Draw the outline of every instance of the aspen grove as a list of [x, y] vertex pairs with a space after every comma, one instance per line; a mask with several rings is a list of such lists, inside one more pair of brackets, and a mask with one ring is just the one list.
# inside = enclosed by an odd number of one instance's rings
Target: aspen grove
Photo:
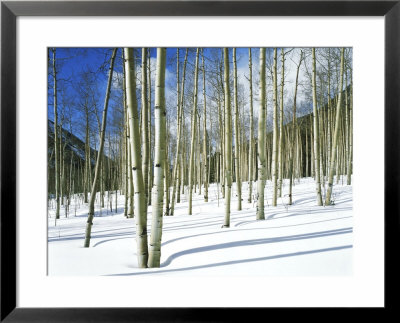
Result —
[[[164, 267], [165, 272], [199, 271], [228, 266], [234, 271], [245, 263], [264, 268], [259, 272], [267, 272], [272, 259], [294, 256], [316, 262], [321, 253], [332, 255], [335, 271], [346, 273], [352, 257], [346, 253], [342, 272], [335, 257], [351, 248], [352, 175], [353, 171], [353, 75], [352, 48], [48, 48], [48, 215], [49, 273], [77, 274], [72, 268], [85, 261], [88, 269], [84, 274], [123, 275], [157, 271]], [[257, 246], [272, 243], [281, 244], [281, 254], [263, 254]], [[116, 268], [101, 270], [103, 256]], [[288, 251], [284, 247], [296, 240], [303, 241]], [[301, 263], [297, 269], [304, 272], [312, 265]], [[304, 230], [295, 232], [281, 231], [283, 227]], [[261, 253], [259, 259], [242, 256]], [[132, 272], [133, 268], [148, 268], [143, 271]], [[323, 240], [326, 246], [315, 249]], [[131, 264], [125, 268], [123, 258]], [[280, 268], [287, 266], [281, 259]]]

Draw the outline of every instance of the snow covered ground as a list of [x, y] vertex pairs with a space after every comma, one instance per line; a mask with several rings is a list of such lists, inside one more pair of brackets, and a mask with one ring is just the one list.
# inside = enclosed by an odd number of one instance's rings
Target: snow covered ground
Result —
[[[335, 202], [332, 206], [315, 206], [315, 186], [313, 178], [305, 178], [295, 184], [293, 191], [293, 205], [287, 206], [285, 197], [279, 198], [277, 207], [271, 207], [271, 197], [272, 189], [270, 180], [266, 184], [265, 221], [256, 221], [256, 204], [248, 203], [247, 183], [243, 183], [242, 211], [237, 211], [236, 184], [233, 185], [231, 224], [230, 228], [222, 228], [224, 216], [224, 200], [217, 196], [217, 187], [214, 183], [209, 190], [209, 203], [204, 203], [202, 195], [193, 194], [193, 215], [187, 215], [187, 196], [181, 195], [181, 203], [176, 204], [174, 216], [164, 217], [161, 253], [161, 267], [154, 269], [137, 269], [135, 230], [135, 219], [126, 219], [123, 214], [124, 195], [118, 195], [118, 213], [111, 213], [105, 209], [99, 214], [99, 205], [95, 206], [96, 214], [93, 223], [90, 248], [83, 248], [84, 236], [87, 214], [87, 205], [82, 205], [75, 211], [74, 200], [71, 205], [69, 218], [65, 218], [63, 208], [60, 214], [60, 219], [55, 222], [54, 215], [54, 208], [49, 207], [48, 222], [48, 274], [57, 276], [100, 275], [125, 276], [138, 275], [223, 276], [257, 275], [274, 276], [345, 276], [352, 275], [352, 250], [353, 245], [352, 186], [342, 185], [342, 180], [338, 185], [334, 185], [333, 198]], [[149, 238], [151, 230], [151, 207], [149, 207], [148, 218]], [[288, 190], [288, 182], [284, 181], [284, 195]], [[253, 193], [257, 188], [253, 185]]]

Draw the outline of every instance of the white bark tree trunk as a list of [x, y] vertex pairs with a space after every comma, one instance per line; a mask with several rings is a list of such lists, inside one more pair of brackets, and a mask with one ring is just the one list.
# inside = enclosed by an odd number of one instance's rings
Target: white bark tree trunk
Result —
[[241, 193], [241, 189], [240, 158], [240, 151], [239, 128], [239, 111], [238, 107], [237, 88], [237, 75], [236, 52], [236, 48], [233, 48], [233, 56], [234, 78], [234, 94], [235, 116], [234, 122], [235, 136], [235, 175], [238, 201], [237, 208], [238, 211], [242, 210], [242, 206], [241, 199], [242, 201]]
[[273, 191], [272, 202], [272, 206], [277, 206], [277, 189], [278, 167], [278, 125], [277, 118], [278, 120], [278, 115], [277, 88], [277, 50], [278, 49], [274, 48], [274, 54], [273, 77], [273, 105], [274, 103], [273, 112], [273, 144], [271, 174], [272, 172], [272, 181]]
[[128, 111], [129, 129], [130, 149], [132, 173], [135, 191], [134, 198], [135, 200], [134, 205], [136, 217], [136, 234], [137, 248], [138, 266], [141, 268], [147, 268], [148, 253], [147, 238], [147, 208], [144, 187], [140, 149], [139, 118], [138, 116], [136, 92], [136, 82], [135, 67], [132, 48], [124, 48], [125, 57], [126, 85], [127, 111]]
[[[181, 92], [179, 89], [179, 49], [177, 49], [177, 118], [178, 128], [176, 148], [176, 153], [173, 172], [173, 180], [172, 178], [173, 187], [171, 203], [170, 215], [174, 215], [175, 195], [177, 190], [177, 194], [178, 202], [180, 199], [180, 182], [181, 178], [179, 170], [182, 166], [180, 165], [182, 158], [182, 148], [181, 150], [182, 142], [182, 130], [184, 126], [183, 114], [184, 94], [184, 89], [186, 73], [186, 68], [188, 53], [188, 49], [186, 49], [185, 57], [183, 67], [183, 72], [181, 86]], [[178, 186], [178, 188], [175, 187]]]
[[141, 114], [142, 118], [142, 125], [143, 129], [142, 133], [143, 151], [143, 155], [142, 166], [144, 181], [144, 186], [146, 201], [146, 206], [148, 202], [148, 179], [149, 171], [148, 173], [149, 163], [149, 149], [150, 145], [149, 144], [148, 119], [148, 110], [149, 108], [147, 90], [147, 69], [148, 71], [147, 64], [147, 48], [142, 48], [142, 77], [141, 92], [142, 110]]
[[163, 216], [163, 192], [164, 194], [163, 180], [165, 161], [166, 135], [166, 120], [165, 97], [165, 80], [166, 58], [166, 48], [157, 48], [156, 88], [155, 97], [155, 145], [154, 168], [154, 177], [153, 196], [152, 201], [153, 205], [151, 235], [149, 247], [149, 252], [148, 267], [160, 267], [161, 249], [161, 243]]
[[[336, 160], [336, 156], [337, 144], [339, 133], [339, 128], [341, 111], [342, 97], [343, 82], [344, 62], [344, 47], [341, 50], [341, 64], [340, 81], [338, 91], [338, 100], [336, 110], [336, 120], [335, 124], [334, 135], [332, 143], [331, 161], [330, 165], [328, 181], [328, 189], [326, 195], [325, 202], [326, 206], [331, 204], [331, 198], [333, 186], [333, 179]], [[339, 175], [337, 172], [337, 176]]]
[[290, 170], [289, 173], [289, 205], [292, 205], [292, 189], [294, 178], [294, 174], [295, 152], [297, 147], [299, 146], [295, 144], [295, 137], [298, 138], [297, 133], [297, 121], [296, 114], [297, 96], [298, 80], [300, 67], [302, 62], [303, 56], [303, 51], [301, 51], [300, 56], [299, 64], [297, 66], [296, 74], [295, 89], [293, 103], [292, 129], [291, 144], [291, 152], [289, 155]]
[[194, 86], [193, 103], [192, 115], [191, 136], [191, 146], [189, 164], [189, 199], [188, 214], [192, 216], [192, 201], [194, 176], [194, 156], [196, 137], [197, 127], [196, 129], [197, 123], [197, 107], [198, 75], [198, 69], [199, 47], [196, 51], [195, 74]]
[[249, 86], [250, 92], [249, 96], [250, 104], [250, 119], [249, 142], [248, 168], [248, 185], [249, 189], [248, 196], [248, 203], [251, 203], [252, 199], [252, 195], [253, 173], [253, 131], [254, 133], [253, 124], [253, 103], [252, 80], [252, 57], [251, 48], [249, 48]]
[[100, 145], [96, 162], [95, 173], [90, 196], [89, 205], [89, 211], [86, 228], [85, 234], [85, 238], [84, 247], [90, 247], [91, 229], [93, 224], [94, 210], [94, 204], [96, 195], [98, 179], [100, 170], [101, 157], [103, 154], [104, 143], [106, 127], [107, 117], [108, 104], [111, 90], [111, 84], [114, 64], [117, 48], [115, 48], [112, 53], [109, 70], [108, 80], [105, 98], [104, 105], [102, 120], [102, 125], [100, 137]]
[[224, 77], [225, 109], [225, 158], [224, 156], [225, 164], [225, 215], [223, 227], [230, 227], [230, 211], [231, 197], [232, 175], [232, 142], [231, 119], [230, 90], [229, 77], [229, 61], [228, 48], [223, 48], [224, 60]]
[[265, 181], [266, 169], [265, 146], [266, 124], [266, 99], [265, 101], [266, 93], [265, 83], [266, 71], [265, 61], [266, 49], [264, 48], [260, 48], [260, 91], [259, 89], [260, 97], [259, 115], [258, 122], [258, 182], [257, 184], [258, 192], [257, 211], [256, 220], [265, 220], [264, 207], [264, 197]]
[[[207, 149], [207, 140], [208, 140], [206, 124], [207, 115], [206, 100], [206, 95], [205, 70], [204, 57], [203, 48], [202, 51], [202, 58], [203, 80], [203, 99], [204, 103], [203, 116], [203, 167], [204, 171], [203, 172], [204, 194], [204, 202], [208, 202], [208, 178], [209, 174], [208, 170], [209, 164], [208, 166]], [[211, 151], [210, 149], [210, 153], [211, 155]]]
[[59, 131], [58, 130], [58, 115], [57, 92], [57, 81], [56, 58], [56, 49], [54, 48], [52, 49], [53, 55], [52, 61], [53, 73], [53, 95], [54, 117], [54, 143], [55, 149], [54, 147], [55, 159], [55, 192], [56, 208], [56, 212], [55, 216], [58, 220], [60, 216], [60, 179], [59, 158], [60, 154], [59, 150], [58, 135]]
[[281, 75], [280, 98], [280, 107], [279, 130], [279, 143], [278, 145], [279, 149], [278, 156], [279, 160], [278, 181], [278, 193], [279, 197], [282, 197], [282, 191], [283, 169], [283, 129], [284, 107], [284, 63], [285, 61], [284, 50], [285, 49], [281, 48]]
[[313, 113], [314, 135], [314, 166], [316, 186], [317, 204], [318, 206], [322, 206], [322, 196], [321, 192], [320, 173], [320, 158], [319, 135], [319, 121], [317, 104], [316, 91], [316, 65], [315, 48], [312, 48], [312, 66], [313, 70], [312, 75], [312, 81], [313, 103]]

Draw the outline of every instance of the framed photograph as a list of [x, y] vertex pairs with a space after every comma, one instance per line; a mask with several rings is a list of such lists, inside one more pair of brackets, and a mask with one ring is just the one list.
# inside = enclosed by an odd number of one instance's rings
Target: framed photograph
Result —
[[400, 3], [396, 1], [2, 1], [1, 12], [1, 322], [49, 321], [53, 322], [198, 321], [237, 321], [240, 316], [263, 315], [271, 308], [369, 308], [395, 310], [396, 303], [389, 291], [399, 286], [393, 263], [398, 253], [399, 237], [398, 179], [399, 175], [399, 107]]

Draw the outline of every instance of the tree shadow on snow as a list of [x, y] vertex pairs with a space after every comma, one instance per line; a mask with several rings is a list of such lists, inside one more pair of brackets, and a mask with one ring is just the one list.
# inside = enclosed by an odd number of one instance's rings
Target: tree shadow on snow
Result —
[[346, 249], [352, 248], [352, 245], [343, 245], [345, 246], [340, 246], [328, 248], [312, 250], [283, 254], [278, 255], [255, 258], [242, 259], [223, 262], [211, 264], [202, 265], [180, 268], [174, 269], [158, 270], [144, 271], [132, 273], [117, 274], [107, 275], [105, 276], [130, 276], [148, 274], [159, 274], [171, 272], [178, 272], [190, 270], [194, 270], [215, 267], [226, 266], [244, 263], [261, 261], [270, 260], [288, 257], [299, 256], [318, 253], [327, 252]]
[[301, 234], [286, 236], [270, 238], [254, 239], [249, 240], [235, 241], [213, 245], [204, 246], [185, 250], [176, 253], [168, 257], [166, 261], [161, 264], [161, 267], [165, 267], [171, 264], [173, 260], [179, 257], [190, 254], [231, 248], [247, 246], [264, 244], [275, 243], [289, 241], [309, 239], [330, 236], [341, 234], [347, 234], [352, 232], [351, 226], [346, 228], [338, 229], [316, 232]]
[[[333, 206], [311, 206], [308, 208], [304, 208], [297, 210], [294, 208], [290, 208], [289, 214], [283, 215], [286, 213], [284, 212], [280, 212], [274, 213], [268, 216], [266, 220], [272, 220], [279, 219], [296, 216], [313, 214], [320, 213], [324, 214], [327, 213], [342, 212], [351, 211], [353, 206], [337, 207]], [[279, 216], [282, 215], [284, 216]]]

